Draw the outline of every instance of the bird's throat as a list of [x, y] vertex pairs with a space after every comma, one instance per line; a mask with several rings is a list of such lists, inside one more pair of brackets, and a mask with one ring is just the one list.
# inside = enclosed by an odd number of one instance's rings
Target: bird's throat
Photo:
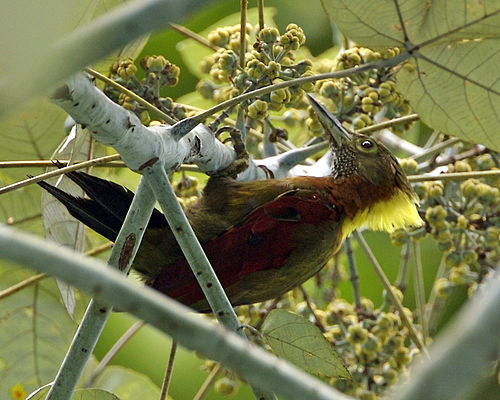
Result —
[[406, 193], [398, 189], [389, 199], [376, 202], [369, 206], [360, 210], [352, 217], [346, 217], [343, 223], [342, 228], [343, 240], [355, 230], [361, 228], [366, 228], [372, 230], [386, 231], [390, 233], [398, 229], [410, 227], [411, 226], [416, 227], [421, 226], [423, 222], [417, 211], [416, 203], [416, 199], [410, 196]]

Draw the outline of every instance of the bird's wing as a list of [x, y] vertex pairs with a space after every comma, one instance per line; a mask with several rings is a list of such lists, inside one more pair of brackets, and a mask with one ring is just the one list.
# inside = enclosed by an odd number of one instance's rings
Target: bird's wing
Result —
[[[299, 224], [320, 225], [330, 221], [338, 221], [340, 217], [338, 210], [324, 199], [319, 192], [312, 190], [295, 189], [285, 193], [255, 209], [239, 223], [203, 245], [204, 250], [214, 269], [223, 287], [229, 287], [248, 275], [263, 270], [280, 268], [285, 262], [295, 247], [301, 245], [292, 237]], [[182, 259], [166, 268], [151, 285], [171, 297], [175, 298], [187, 305], [191, 305], [204, 298], [202, 291], [186, 261]]]

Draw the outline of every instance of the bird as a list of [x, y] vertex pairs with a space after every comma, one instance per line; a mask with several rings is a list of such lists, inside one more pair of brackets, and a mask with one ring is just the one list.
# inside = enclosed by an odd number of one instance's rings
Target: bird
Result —
[[[392, 232], [397, 229], [422, 226], [423, 222], [418, 212], [418, 198], [396, 158], [383, 144], [368, 136], [349, 131], [317, 100], [309, 96], [311, 106], [329, 137], [331, 157], [330, 171], [326, 176], [299, 176], [249, 181], [239, 181], [229, 177], [219, 176], [210, 177], [199, 199], [185, 209], [185, 213], [232, 305], [236, 306], [257, 303], [276, 298], [301, 284], [321, 270], [332, 256], [338, 252], [344, 239], [357, 229], [363, 228]], [[163, 214], [155, 208], [132, 266], [138, 272], [145, 284], [199, 312], [211, 312], [208, 303]], [[134, 195], [132, 191], [118, 184], [81, 172], [72, 172], [65, 174], [85, 191], [87, 198], [75, 197], [45, 182], [37, 183], [58, 199], [74, 217], [113, 242], [116, 238]]]

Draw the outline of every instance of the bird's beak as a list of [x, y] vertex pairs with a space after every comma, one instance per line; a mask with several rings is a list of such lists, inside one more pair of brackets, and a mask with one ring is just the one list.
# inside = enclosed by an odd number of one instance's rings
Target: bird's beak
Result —
[[309, 102], [316, 113], [318, 117], [320, 122], [327, 133], [331, 135], [334, 143], [338, 147], [342, 146], [343, 142], [352, 140], [351, 134], [343, 127], [338, 119], [333, 115], [322, 105], [315, 99], [311, 95], [307, 94]]

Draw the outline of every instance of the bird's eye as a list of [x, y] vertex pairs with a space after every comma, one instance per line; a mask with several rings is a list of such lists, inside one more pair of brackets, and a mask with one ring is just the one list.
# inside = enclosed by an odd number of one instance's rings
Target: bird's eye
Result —
[[369, 153], [376, 152], [377, 150], [377, 146], [376, 144], [373, 140], [364, 138], [362, 139], [361, 139], [357, 142], [357, 146], [360, 151], [368, 152]]
[[362, 148], [367, 149], [367, 150], [372, 148], [373, 146], [373, 142], [372, 142], [368, 140], [363, 140], [360, 145], [361, 145]]

